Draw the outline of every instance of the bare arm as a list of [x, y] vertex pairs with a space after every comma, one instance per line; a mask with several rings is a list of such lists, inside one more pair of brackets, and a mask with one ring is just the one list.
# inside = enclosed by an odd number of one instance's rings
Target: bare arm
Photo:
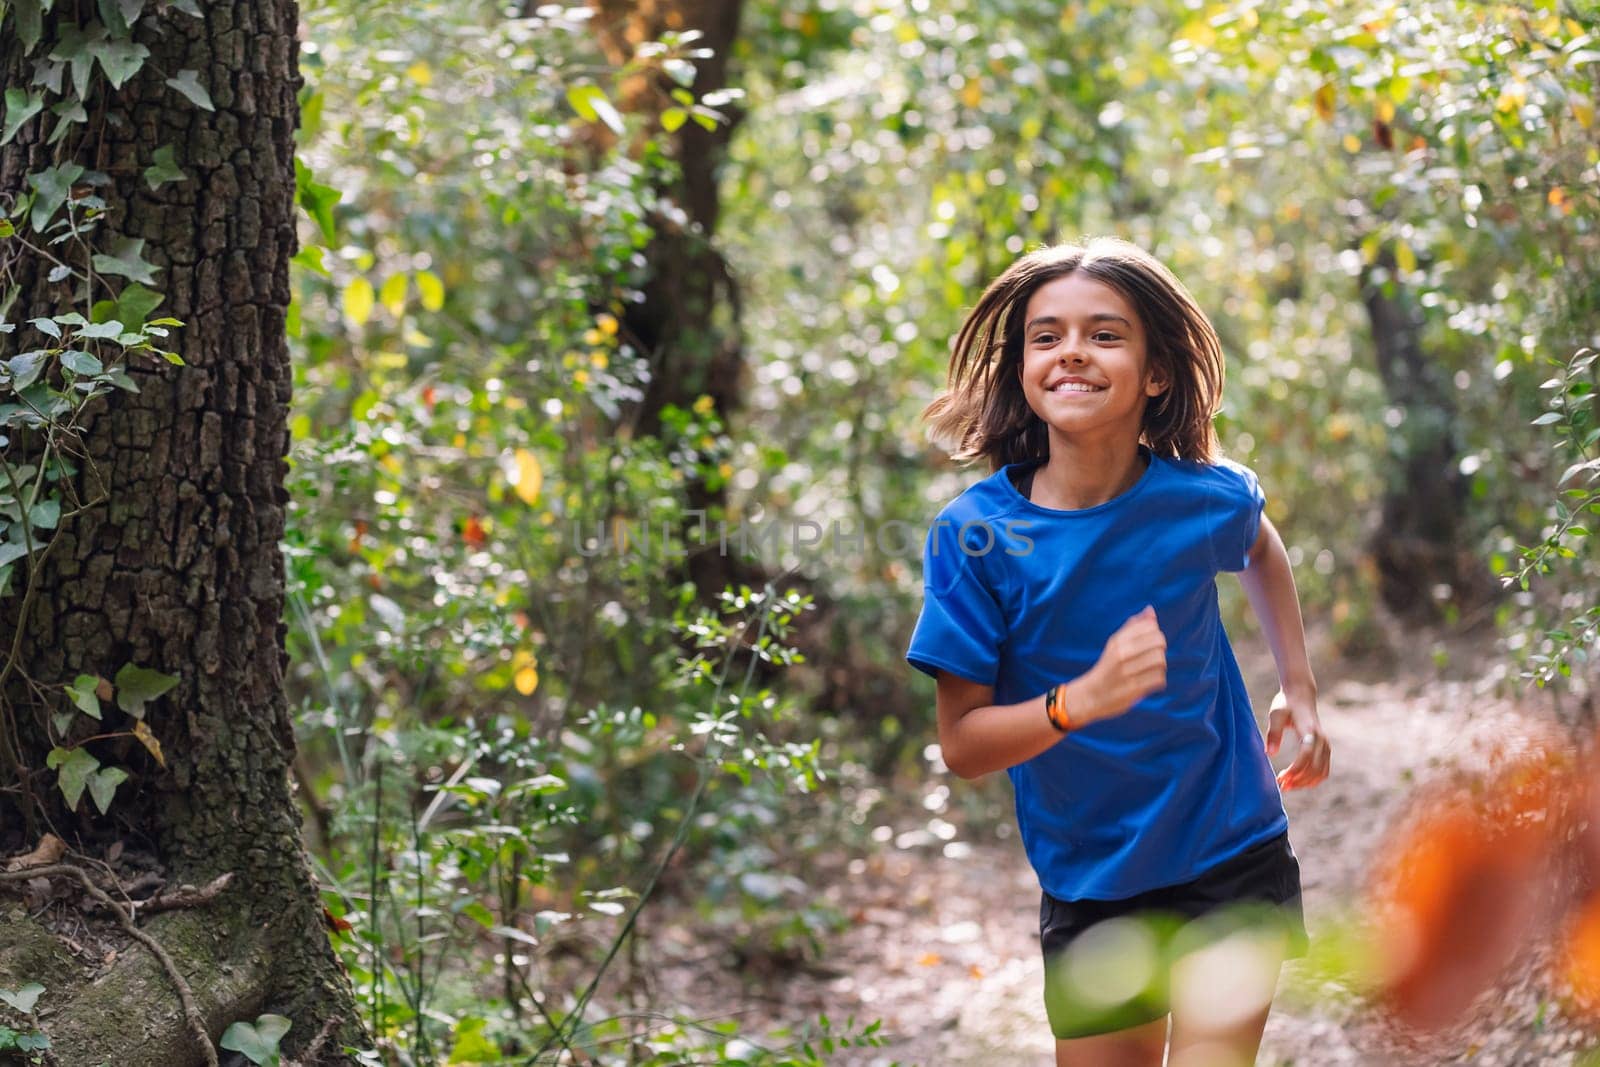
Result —
[[[973, 778], [1025, 762], [1056, 744], [1064, 736], [1048, 721], [1044, 694], [1010, 705], [993, 704], [994, 688], [940, 670], [937, 685], [938, 734], [944, 763], [960, 778]], [[1148, 608], [1125, 623], [1109, 641], [1097, 664], [1086, 673], [1063, 684], [1062, 698], [1074, 729], [1124, 712], [1142, 697], [1165, 686], [1165, 641], [1152, 610]]]
[[1284, 790], [1313, 786], [1328, 777], [1331, 749], [1321, 729], [1316, 704], [1316, 684], [1309, 661], [1297, 592], [1287, 552], [1275, 526], [1263, 515], [1259, 534], [1249, 553], [1248, 565], [1240, 574], [1240, 581], [1271, 649], [1277, 668], [1280, 690], [1269, 715], [1267, 751], [1276, 755], [1285, 727], [1293, 727], [1300, 739], [1300, 749], [1293, 763], [1277, 776]]

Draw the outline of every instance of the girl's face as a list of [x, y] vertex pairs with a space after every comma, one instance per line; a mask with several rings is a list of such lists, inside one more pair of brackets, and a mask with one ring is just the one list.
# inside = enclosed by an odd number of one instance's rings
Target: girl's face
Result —
[[1145, 332], [1131, 303], [1118, 290], [1077, 271], [1048, 281], [1034, 292], [1026, 306], [1020, 378], [1028, 405], [1051, 427], [1051, 433], [1085, 441], [1099, 437], [1139, 437], [1148, 400], [1163, 393], [1167, 383], [1157, 380], [1148, 367]]

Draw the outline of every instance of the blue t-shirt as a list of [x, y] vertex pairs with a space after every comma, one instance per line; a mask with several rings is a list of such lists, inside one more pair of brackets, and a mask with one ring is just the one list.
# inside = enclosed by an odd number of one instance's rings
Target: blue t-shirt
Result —
[[1259, 529], [1264, 498], [1253, 472], [1229, 461], [1211, 464], [1160, 458], [1144, 450], [1149, 466], [1133, 487], [1106, 503], [1079, 511], [1044, 508], [1022, 495], [1011, 478], [1034, 464], [1014, 463], [975, 484], [940, 511], [924, 547], [925, 602], [905, 658], [935, 678], [940, 668], [993, 688], [996, 704], [1024, 702], [1091, 669], [1113, 632], [1149, 604], [1168, 642], [1166, 688], [1139, 701], [1127, 713], [1074, 730], [1042, 754], [1009, 769], [1023, 845], [1045, 891], [1061, 899], [1118, 899], [1185, 881], [1286, 829], [1286, 815], [1242, 677], [1220, 620], [1216, 573], [1243, 570]]

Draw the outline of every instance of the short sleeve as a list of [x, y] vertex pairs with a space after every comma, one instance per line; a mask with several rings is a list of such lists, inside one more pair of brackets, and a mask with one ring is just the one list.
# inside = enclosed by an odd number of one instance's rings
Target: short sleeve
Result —
[[1001, 607], [985, 581], [977, 564], [979, 557], [962, 550], [954, 522], [936, 522], [926, 540], [924, 552], [924, 602], [905, 657], [911, 665], [935, 678], [940, 668], [980, 684], [994, 685], [997, 678], [1001, 646], [1006, 630]]
[[1239, 464], [1225, 461], [1217, 467], [1224, 480], [1225, 491], [1219, 494], [1213, 513], [1212, 539], [1219, 570], [1242, 571], [1247, 567], [1249, 554], [1259, 534], [1265, 499], [1264, 493], [1254, 472]]

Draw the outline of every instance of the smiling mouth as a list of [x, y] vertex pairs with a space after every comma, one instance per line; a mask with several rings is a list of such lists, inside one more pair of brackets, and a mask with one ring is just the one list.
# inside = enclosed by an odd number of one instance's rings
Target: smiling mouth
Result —
[[1090, 393], [1104, 391], [1104, 387], [1092, 385], [1084, 382], [1063, 381], [1047, 388], [1047, 392], [1056, 394], [1063, 393]]

